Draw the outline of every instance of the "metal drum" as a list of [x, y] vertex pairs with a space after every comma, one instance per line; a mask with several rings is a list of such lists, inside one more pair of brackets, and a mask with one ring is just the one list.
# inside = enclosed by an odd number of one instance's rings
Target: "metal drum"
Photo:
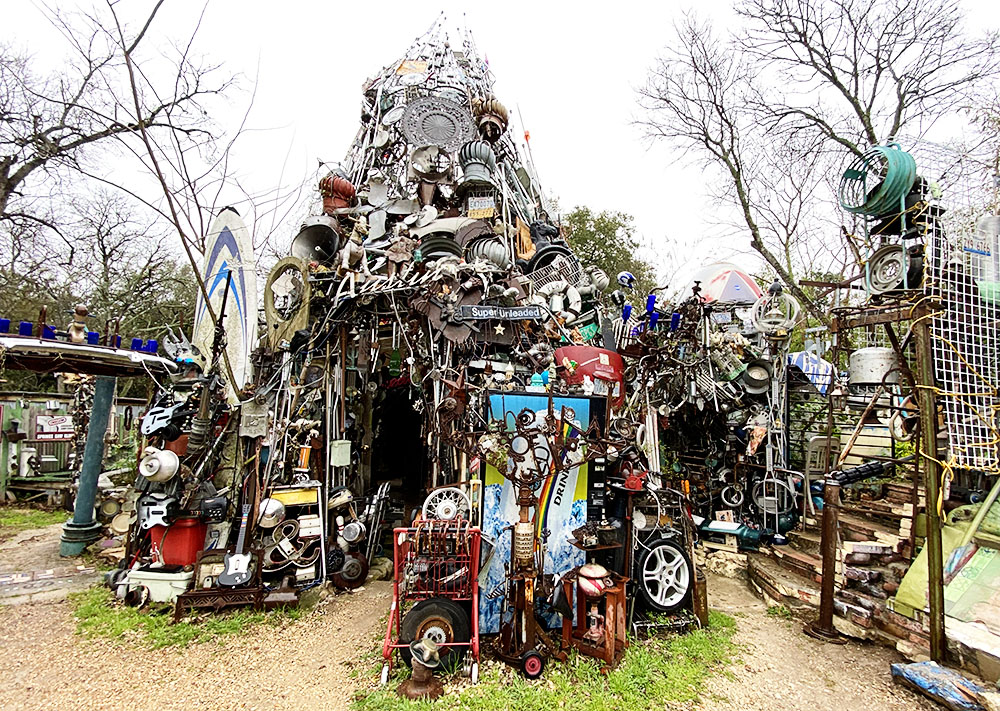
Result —
[[888, 385], [899, 383], [899, 371], [895, 370], [899, 364], [896, 353], [892, 348], [880, 347], [869, 347], [856, 350], [850, 355], [848, 370], [848, 382], [850, 386], [878, 386], [884, 383]]

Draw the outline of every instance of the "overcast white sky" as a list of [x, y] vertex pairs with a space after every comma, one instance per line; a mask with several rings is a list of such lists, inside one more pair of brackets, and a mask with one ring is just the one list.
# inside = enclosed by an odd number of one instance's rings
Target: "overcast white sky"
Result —
[[[365, 79], [395, 60], [443, 11], [452, 27], [469, 27], [496, 77], [496, 94], [508, 107], [519, 110], [530, 133], [533, 156], [544, 190], [558, 199], [564, 212], [576, 205], [624, 211], [635, 216], [639, 234], [667, 254], [674, 244], [684, 245], [678, 251], [699, 263], [749, 248], [743, 243], [705, 239], [712, 231], [712, 206], [707, 202], [701, 169], [661, 146], [649, 147], [631, 122], [638, 113], [635, 94], [685, 8], [695, 6], [699, 14], [724, 24], [732, 20], [729, 0], [686, 2], [490, 2], [304, 1], [210, 0], [200, 34], [199, 50], [231, 71], [258, 78], [250, 125], [257, 130], [238, 146], [236, 168], [259, 190], [314, 174], [317, 159], [341, 160], [358, 129], [361, 86]], [[39, 57], [58, 62], [57, 45], [34, 1], [6, 0], [0, 38], [26, 46]], [[193, 0], [169, 0], [157, 20], [157, 38], [188, 36], [202, 4]], [[967, 0], [970, 27], [996, 26], [1000, 19], [994, 0]], [[222, 124], [239, 122], [241, 101], [237, 96], [231, 116], [219, 116]], [[129, 0], [127, 8], [138, 16], [153, 3]], [[91, 2], [59, 2], [62, 7]], [[750, 257], [735, 260], [754, 266]]]

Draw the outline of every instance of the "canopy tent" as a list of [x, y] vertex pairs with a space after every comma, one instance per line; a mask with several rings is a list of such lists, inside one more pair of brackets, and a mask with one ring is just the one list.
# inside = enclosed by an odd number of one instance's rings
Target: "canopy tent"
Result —
[[701, 295], [709, 302], [715, 302], [731, 304], [752, 304], [763, 295], [763, 291], [747, 273], [731, 263], [721, 262], [704, 266], [696, 272], [691, 281], [701, 281]]

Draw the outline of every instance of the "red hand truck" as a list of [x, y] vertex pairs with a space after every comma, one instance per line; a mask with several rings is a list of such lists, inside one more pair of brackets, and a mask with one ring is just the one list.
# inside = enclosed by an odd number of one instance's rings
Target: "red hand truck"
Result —
[[400, 641], [401, 624], [406, 614], [425, 601], [442, 600], [470, 603], [470, 633], [468, 642], [446, 639], [441, 629], [435, 628], [422, 635], [440, 643], [442, 655], [452, 648], [468, 648], [470, 657], [467, 669], [472, 683], [477, 683], [480, 655], [478, 614], [481, 530], [462, 519], [450, 520], [420, 520], [412, 527], [394, 529], [393, 550], [394, 565], [393, 598], [383, 648], [382, 685], [387, 683], [392, 663], [393, 650], [408, 649], [411, 640]]

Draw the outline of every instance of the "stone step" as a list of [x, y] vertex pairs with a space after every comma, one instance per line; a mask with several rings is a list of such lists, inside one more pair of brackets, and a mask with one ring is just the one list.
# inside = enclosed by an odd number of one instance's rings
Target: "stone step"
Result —
[[781, 567], [792, 573], [805, 578], [815, 583], [820, 583], [822, 579], [822, 561], [818, 556], [803, 552], [787, 546], [773, 546], [765, 549]]
[[[917, 642], [923, 639], [919, 623], [886, 609], [884, 600], [875, 598], [860, 590], [837, 589], [834, 598], [834, 625], [842, 633], [855, 638], [873, 640], [893, 646], [900, 637]], [[771, 603], [783, 604], [809, 617], [818, 613], [821, 596], [820, 585], [782, 567], [774, 557], [761, 553], [748, 554], [748, 578], [754, 590]]]

